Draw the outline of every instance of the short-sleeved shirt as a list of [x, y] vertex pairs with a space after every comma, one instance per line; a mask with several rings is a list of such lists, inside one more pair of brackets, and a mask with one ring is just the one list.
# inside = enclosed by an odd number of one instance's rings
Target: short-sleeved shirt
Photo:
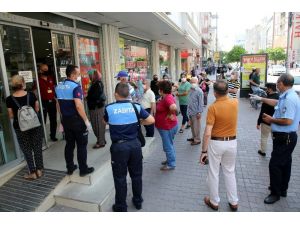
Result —
[[133, 140], [137, 138], [138, 132], [138, 121], [132, 104], [136, 104], [135, 105], [141, 119], [145, 119], [149, 117], [149, 113], [140, 105], [136, 103], [132, 103], [128, 100], [122, 100], [124, 101], [119, 101], [110, 104], [105, 107], [105, 112], [104, 119], [109, 125], [110, 135], [113, 142], [121, 140]]
[[73, 116], [78, 115], [74, 99], [83, 99], [83, 93], [82, 89], [80, 85], [74, 81], [67, 79], [63, 82], [60, 82], [55, 89], [56, 95], [57, 98], [60, 106], [60, 109], [62, 116], [68, 117], [72, 117]]
[[[13, 125], [14, 129], [20, 129], [18, 121], [18, 115], [17, 117], [19, 107], [18, 107], [14, 101], [13, 102], [12, 96], [8, 96], [6, 99], [6, 104], [7, 108], [11, 108], [13, 112], [14, 117], [13, 120]], [[35, 108], [35, 103], [37, 100], [36, 96], [33, 93], [29, 92], [24, 96], [20, 97], [14, 97], [17, 101], [21, 107], [27, 105], [27, 95], [29, 95], [29, 105], [34, 108]]]
[[277, 104], [274, 109], [275, 109], [275, 111], [273, 117], [276, 118], [282, 118], [289, 119], [293, 121], [291, 125], [278, 125], [274, 123], [271, 124], [271, 130], [274, 132], [294, 132], [298, 130], [300, 118], [300, 102], [299, 98], [297, 94], [293, 89], [289, 89], [279, 96], [279, 100]]
[[173, 128], [177, 125], [178, 121], [177, 122], [176, 112], [170, 113], [169, 107], [173, 104], [176, 104], [176, 102], [174, 98], [171, 94], [167, 94], [166, 96], [161, 98], [161, 100], [157, 102], [156, 109], [155, 120], [155, 124], [156, 128], [165, 130], [169, 130]]
[[[181, 84], [178, 89], [178, 93], [181, 94], [185, 92], [188, 92], [190, 89], [191, 88], [191, 84], [187, 81], [185, 83], [181, 83]], [[180, 106], [181, 105], [188, 105], [188, 95], [184, 96], [178, 96]]]
[[53, 100], [55, 97], [55, 84], [54, 80], [51, 76], [47, 76], [47, 78], [46, 80], [40, 77], [38, 78], [40, 90], [41, 98], [44, 101], [49, 100]]
[[141, 100], [141, 104], [145, 110], [146, 109], [151, 108], [151, 103], [155, 103], [156, 102], [155, 97], [155, 96], [154, 92], [150, 89], [148, 89], [143, 95], [143, 96]]
[[255, 83], [259, 85], [260, 85], [260, 76], [258, 74], [254, 73], [253, 73], [251, 77], [251, 80]]
[[227, 96], [226, 96], [216, 99], [214, 103], [210, 105], [208, 109], [206, 123], [213, 126], [211, 136], [214, 137], [223, 137], [236, 136], [237, 130], [238, 107], [238, 100], [236, 99], [232, 99]]

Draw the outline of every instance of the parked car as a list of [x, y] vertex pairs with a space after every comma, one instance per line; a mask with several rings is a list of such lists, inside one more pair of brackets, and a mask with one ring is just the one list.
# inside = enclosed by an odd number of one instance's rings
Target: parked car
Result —
[[300, 75], [298, 76], [294, 76], [294, 82], [293, 89], [296, 91], [300, 98]]
[[268, 71], [268, 75], [275, 76], [279, 76], [286, 73], [286, 68], [284, 66], [280, 65], [273, 65], [269, 67]]

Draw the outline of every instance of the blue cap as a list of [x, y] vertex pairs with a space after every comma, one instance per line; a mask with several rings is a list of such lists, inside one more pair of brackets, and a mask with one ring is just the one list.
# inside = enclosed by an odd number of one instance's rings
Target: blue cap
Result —
[[124, 77], [128, 77], [128, 73], [124, 70], [120, 71], [115, 77], [115, 78]]

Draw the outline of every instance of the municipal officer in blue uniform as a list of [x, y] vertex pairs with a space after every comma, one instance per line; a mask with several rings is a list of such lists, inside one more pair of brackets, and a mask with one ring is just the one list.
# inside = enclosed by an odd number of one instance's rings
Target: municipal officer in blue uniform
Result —
[[93, 172], [95, 168], [87, 166], [87, 152], [88, 134], [91, 129], [91, 125], [85, 113], [82, 101], [83, 97], [82, 89], [79, 83], [81, 79], [80, 73], [78, 67], [73, 65], [67, 65], [66, 71], [67, 79], [64, 81], [58, 84], [55, 90], [59, 105], [60, 111], [62, 118], [62, 123], [64, 130], [66, 142], [65, 151], [65, 157], [67, 170], [67, 174], [72, 175], [73, 171], [77, 169], [77, 165], [75, 165], [73, 160], [74, 154], [75, 142], [77, 145], [77, 158], [80, 172], [80, 176], [84, 176]]
[[273, 144], [273, 149], [269, 165], [270, 181], [270, 188], [271, 192], [270, 195], [265, 198], [264, 202], [267, 204], [272, 204], [279, 200], [282, 197], [287, 197], [287, 191], [291, 173], [292, 157], [292, 153], [297, 143], [297, 134], [300, 118], [300, 101], [298, 95], [292, 88], [294, 81], [293, 75], [281, 75], [277, 81], [277, 87], [280, 92], [279, 100], [262, 98], [262, 102], [275, 106], [274, 116], [265, 114], [263, 116], [263, 120], [271, 125]]
[[141, 143], [137, 137], [138, 133], [138, 121], [132, 104], [135, 104], [138, 113], [141, 120], [141, 124], [146, 125], [154, 124], [154, 118], [137, 103], [132, 103], [128, 100], [129, 92], [129, 86], [125, 83], [118, 83], [115, 89], [115, 96], [116, 102], [106, 106], [104, 119], [109, 125], [110, 133], [112, 144], [110, 149], [111, 153], [111, 161], [114, 181], [116, 193], [115, 198], [115, 203], [113, 206], [113, 211], [122, 212], [127, 211], [126, 197], [127, 195], [127, 185], [126, 178], [128, 169], [132, 182], [132, 188], [133, 196], [132, 201], [137, 210], [141, 209], [143, 200], [142, 197], [142, 154]]

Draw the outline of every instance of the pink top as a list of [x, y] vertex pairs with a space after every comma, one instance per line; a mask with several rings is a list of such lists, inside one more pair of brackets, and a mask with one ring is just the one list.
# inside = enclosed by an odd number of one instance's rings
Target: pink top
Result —
[[167, 94], [166, 96], [159, 101], [158, 101], [156, 106], [155, 123], [156, 128], [165, 130], [169, 130], [176, 126], [178, 121], [177, 122], [177, 118], [175, 112], [171, 113], [170, 112], [169, 108], [172, 104], [176, 104], [176, 102], [174, 98], [171, 94]]

